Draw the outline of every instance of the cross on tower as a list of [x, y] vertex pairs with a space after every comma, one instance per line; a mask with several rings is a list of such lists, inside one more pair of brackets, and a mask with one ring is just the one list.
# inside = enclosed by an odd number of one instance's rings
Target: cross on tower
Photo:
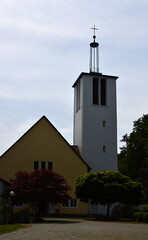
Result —
[[90, 29], [94, 30], [94, 37], [95, 35], [95, 31], [98, 30], [95, 26], [95, 24], [93, 28]]

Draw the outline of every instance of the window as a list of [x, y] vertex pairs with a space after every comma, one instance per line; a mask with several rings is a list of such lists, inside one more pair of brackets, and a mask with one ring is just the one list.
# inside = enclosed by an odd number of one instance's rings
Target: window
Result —
[[77, 112], [80, 108], [80, 82], [79, 80], [76, 86], [76, 110]]
[[72, 208], [76, 208], [77, 206], [77, 200], [75, 199], [71, 199], [70, 202], [70, 207]]
[[93, 104], [105, 106], [106, 104], [106, 92], [107, 86], [106, 79], [102, 78], [102, 79], [97, 78], [93, 78]]
[[25, 206], [21, 203], [16, 203], [18, 204], [14, 205], [14, 208], [23, 208]]
[[106, 127], [106, 121], [103, 121], [103, 127]]
[[103, 152], [106, 152], [106, 147], [107, 146], [103, 145]]
[[48, 170], [52, 170], [52, 162], [48, 162]]
[[71, 199], [69, 200], [65, 203], [63, 203], [63, 208], [76, 208], [77, 206], [77, 199]]
[[63, 208], [68, 208], [69, 206], [69, 202], [68, 201], [64, 203], [63, 204]]
[[99, 104], [99, 83], [98, 85], [99, 82], [97, 78], [93, 78], [93, 104]]
[[106, 79], [101, 79], [100, 83], [101, 85], [101, 105], [106, 105]]
[[39, 162], [38, 161], [34, 161], [34, 169], [38, 169], [39, 167]]
[[40, 161], [34, 161], [34, 169], [43, 169], [48, 168], [46, 169], [52, 170], [53, 166], [53, 163], [52, 162]]
[[46, 167], [46, 162], [45, 161], [41, 161], [41, 169], [45, 169]]

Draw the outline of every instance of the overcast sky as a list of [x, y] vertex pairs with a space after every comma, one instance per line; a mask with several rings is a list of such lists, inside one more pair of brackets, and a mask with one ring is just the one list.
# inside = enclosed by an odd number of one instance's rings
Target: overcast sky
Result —
[[93, 33], [91, 29], [95, 24], [98, 28], [97, 35], [97, 40], [100, 45], [100, 72], [104, 74], [119, 76], [117, 83], [117, 105], [118, 127], [118, 147], [123, 145], [120, 142], [123, 135], [132, 131], [133, 121], [138, 119], [148, 112], [148, 46], [148, 0], [30, 0], [0, 0], [0, 155], [4, 152], [38, 120], [45, 115], [67, 140], [71, 145], [73, 141], [73, 91], [72, 86], [75, 81], [81, 72], [89, 72], [89, 44], [92, 40]]

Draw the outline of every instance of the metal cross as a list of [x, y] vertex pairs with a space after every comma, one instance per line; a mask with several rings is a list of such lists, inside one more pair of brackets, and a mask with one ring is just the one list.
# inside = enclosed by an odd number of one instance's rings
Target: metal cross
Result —
[[94, 37], [95, 35], [95, 30], [99, 30], [95, 27], [95, 24], [93, 28], [90, 28], [94, 30]]

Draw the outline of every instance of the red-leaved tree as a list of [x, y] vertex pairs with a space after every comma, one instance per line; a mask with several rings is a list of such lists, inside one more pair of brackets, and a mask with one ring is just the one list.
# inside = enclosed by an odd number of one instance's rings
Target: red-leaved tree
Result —
[[21, 203], [29, 203], [33, 205], [36, 216], [39, 216], [39, 209], [41, 205], [47, 205], [49, 202], [54, 204], [67, 202], [66, 201], [71, 197], [68, 195], [68, 190], [70, 190], [70, 188], [66, 182], [66, 180], [60, 175], [50, 170], [45, 169], [41, 170], [34, 170], [34, 171], [30, 173], [26, 172], [22, 172], [20, 171], [15, 174], [15, 178], [14, 179], [10, 179], [10, 183], [11, 185], [7, 188], [8, 192], [13, 190], [15, 194], [13, 198], [13, 202], [14, 204]]

